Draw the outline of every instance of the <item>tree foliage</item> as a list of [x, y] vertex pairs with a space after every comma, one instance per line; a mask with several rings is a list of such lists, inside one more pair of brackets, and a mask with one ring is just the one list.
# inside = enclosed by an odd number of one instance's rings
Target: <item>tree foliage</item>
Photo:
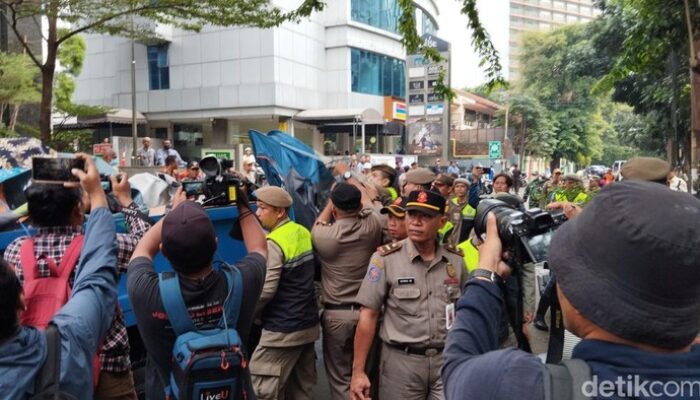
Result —
[[25, 104], [36, 103], [40, 100], [40, 95], [36, 83], [38, 72], [31, 64], [29, 58], [22, 54], [13, 54], [0, 52], [0, 124], [4, 117], [4, 110], [10, 106], [12, 107], [9, 123], [7, 127], [7, 131], [14, 131], [20, 107]]
[[[550, 116], [547, 109], [534, 96], [523, 94], [516, 94], [508, 99], [507, 108], [508, 124], [515, 132], [512, 140], [514, 144], [515, 151], [522, 156], [529, 154], [538, 157], [547, 157], [551, 155], [554, 150], [556, 143], [556, 127], [555, 123]], [[502, 111], [497, 114], [497, 123], [500, 125], [505, 125], [505, 120], [506, 112]]]

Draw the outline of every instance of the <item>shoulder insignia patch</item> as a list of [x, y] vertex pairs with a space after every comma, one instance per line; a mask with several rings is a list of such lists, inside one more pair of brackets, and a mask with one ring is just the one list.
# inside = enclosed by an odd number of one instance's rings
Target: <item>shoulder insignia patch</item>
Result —
[[396, 242], [384, 245], [383, 245], [377, 248], [377, 251], [380, 255], [385, 256], [394, 252], [398, 250], [402, 247], [402, 242]]
[[451, 244], [446, 244], [442, 247], [444, 247], [444, 249], [450, 252], [458, 255], [461, 257], [465, 256], [464, 255], [463, 251], [455, 246]]

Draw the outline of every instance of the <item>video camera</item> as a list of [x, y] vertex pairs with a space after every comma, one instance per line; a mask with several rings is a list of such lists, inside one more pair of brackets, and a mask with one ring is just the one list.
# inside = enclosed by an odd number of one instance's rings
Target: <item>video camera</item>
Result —
[[513, 269], [528, 262], [541, 263], [547, 260], [549, 246], [553, 232], [567, 219], [562, 210], [556, 210], [549, 212], [537, 208], [525, 211], [515, 209], [502, 201], [494, 199], [488, 199], [480, 202], [477, 208], [474, 227], [476, 234], [480, 236], [486, 232], [486, 217], [489, 212], [493, 212], [496, 217], [499, 236], [503, 244], [504, 250], [508, 251], [513, 257], [509, 264]]
[[183, 182], [183, 189], [186, 193], [188, 197], [195, 196], [204, 195], [203, 205], [214, 206], [225, 206], [235, 203], [237, 198], [236, 189], [241, 185], [241, 181], [238, 177], [227, 172], [232, 165], [232, 162], [228, 160], [219, 160], [215, 155], [209, 155], [202, 158], [199, 163], [200, 168], [205, 175], [204, 181], [197, 181]]

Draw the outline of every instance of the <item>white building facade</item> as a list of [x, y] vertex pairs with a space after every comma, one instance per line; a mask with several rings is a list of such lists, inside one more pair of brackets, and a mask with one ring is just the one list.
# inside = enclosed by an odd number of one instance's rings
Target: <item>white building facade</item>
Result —
[[[249, 128], [265, 132], [276, 128], [287, 131], [323, 153], [395, 151], [401, 138], [382, 134], [382, 125], [392, 119], [384, 113], [387, 97], [399, 100], [405, 98], [405, 52], [397, 32], [398, 16], [397, 0], [329, 0], [325, 10], [295, 24], [290, 22], [271, 29], [208, 26], [198, 33], [167, 27], [157, 27], [160, 39], [156, 42], [136, 45], [136, 109], [148, 118], [148, 134], [155, 138], [171, 138], [184, 157], [200, 158], [204, 149], [238, 148], [246, 145]], [[131, 47], [129, 39], [102, 35], [86, 35], [87, 54], [83, 70], [78, 79], [73, 101], [77, 103], [131, 109]], [[437, 31], [438, 8], [433, 0], [416, 0], [419, 33]], [[361, 150], [360, 125], [365, 128], [368, 139]]]

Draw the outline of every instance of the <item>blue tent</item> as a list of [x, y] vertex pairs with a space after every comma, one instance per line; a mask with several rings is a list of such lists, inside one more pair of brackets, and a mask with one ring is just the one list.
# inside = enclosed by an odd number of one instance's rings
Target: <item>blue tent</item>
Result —
[[285, 187], [294, 199], [294, 212], [296, 221], [310, 229], [313, 224], [318, 213], [319, 195], [326, 193], [333, 181], [332, 175], [323, 162], [309, 146], [283, 132], [274, 130], [265, 134], [251, 129], [249, 134], [257, 162], [265, 172], [267, 181], [271, 185]]

